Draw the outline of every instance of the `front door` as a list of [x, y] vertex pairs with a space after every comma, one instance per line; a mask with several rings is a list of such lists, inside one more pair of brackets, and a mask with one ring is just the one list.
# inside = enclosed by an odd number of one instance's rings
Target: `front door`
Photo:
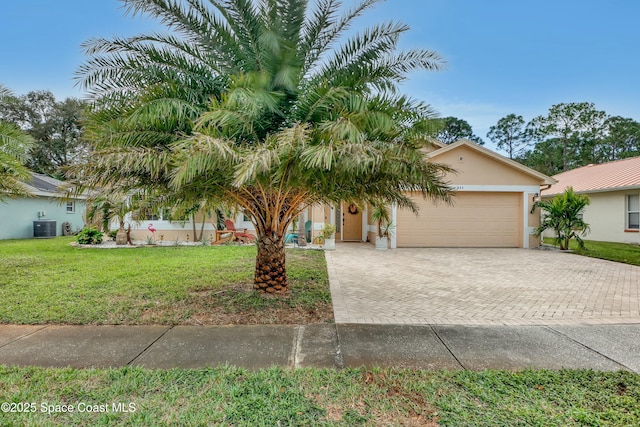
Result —
[[341, 211], [342, 211], [342, 232], [341, 236], [343, 241], [362, 241], [362, 212], [356, 205], [348, 205], [343, 203]]

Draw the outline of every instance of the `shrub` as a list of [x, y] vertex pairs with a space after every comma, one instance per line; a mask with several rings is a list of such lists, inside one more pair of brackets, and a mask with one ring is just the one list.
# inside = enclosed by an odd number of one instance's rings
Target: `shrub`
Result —
[[103, 234], [94, 227], [88, 227], [90, 228], [85, 228], [78, 234], [77, 239], [78, 244], [91, 244], [89, 245], [97, 244], [101, 244], [103, 239]]
[[556, 244], [559, 244], [561, 250], [569, 250], [569, 243], [572, 238], [576, 240], [580, 248], [584, 250], [584, 243], [580, 236], [586, 236], [590, 230], [589, 225], [585, 223], [582, 217], [582, 213], [585, 207], [590, 204], [590, 200], [587, 195], [575, 194], [573, 187], [568, 187], [563, 193], [558, 195], [553, 199], [536, 202], [533, 209], [538, 208], [542, 209], [542, 220], [541, 225], [536, 228], [535, 235], [540, 236], [547, 229], [555, 230], [556, 236], [554, 240]]
[[327, 239], [331, 239], [334, 235], [336, 231], [336, 226], [331, 224], [325, 224], [321, 230], [321, 235], [325, 240]]

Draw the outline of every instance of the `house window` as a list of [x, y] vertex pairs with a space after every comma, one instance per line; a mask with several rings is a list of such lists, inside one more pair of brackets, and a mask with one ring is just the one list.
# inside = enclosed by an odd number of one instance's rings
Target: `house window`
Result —
[[627, 229], [634, 230], [640, 229], [640, 195], [627, 195]]
[[67, 202], [66, 205], [66, 212], [69, 213], [75, 213], [75, 202]]

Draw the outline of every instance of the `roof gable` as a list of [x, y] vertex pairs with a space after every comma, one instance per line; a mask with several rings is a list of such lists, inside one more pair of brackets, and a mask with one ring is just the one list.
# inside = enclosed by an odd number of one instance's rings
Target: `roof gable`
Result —
[[549, 185], [555, 183], [555, 179], [505, 157], [493, 151], [479, 145], [469, 140], [463, 139], [432, 152], [428, 154], [429, 158], [437, 162], [439, 161], [450, 164], [454, 169], [460, 169], [456, 163], [451, 161], [457, 152], [464, 153], [465, 151], [473, 154], [479, 159], [483, 159], [483, 168], [495, 168], [498, 172], [507, 173], [511, 176], [523, 175], [540, 185]]
[[587, 193], [594, 192], [615, 191], [629, 189], [640, 189], [640, 156], [636, 157], [613, 161], [595, 165], [588, 165], [555, 175], [553, 176], [558, 182], [545, 191], [545, 195], [553, 195], [562, 193], [567, 187], [572, 187], [576, 193]]

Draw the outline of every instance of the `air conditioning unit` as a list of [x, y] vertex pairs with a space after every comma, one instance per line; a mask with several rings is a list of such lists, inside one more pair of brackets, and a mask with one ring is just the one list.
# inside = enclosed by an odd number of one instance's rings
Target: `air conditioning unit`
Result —
[[33, 222], [34, 232], [34, 238], [52, 238], [57, 236], [56, 229], [56, 220], [39, 220]]

